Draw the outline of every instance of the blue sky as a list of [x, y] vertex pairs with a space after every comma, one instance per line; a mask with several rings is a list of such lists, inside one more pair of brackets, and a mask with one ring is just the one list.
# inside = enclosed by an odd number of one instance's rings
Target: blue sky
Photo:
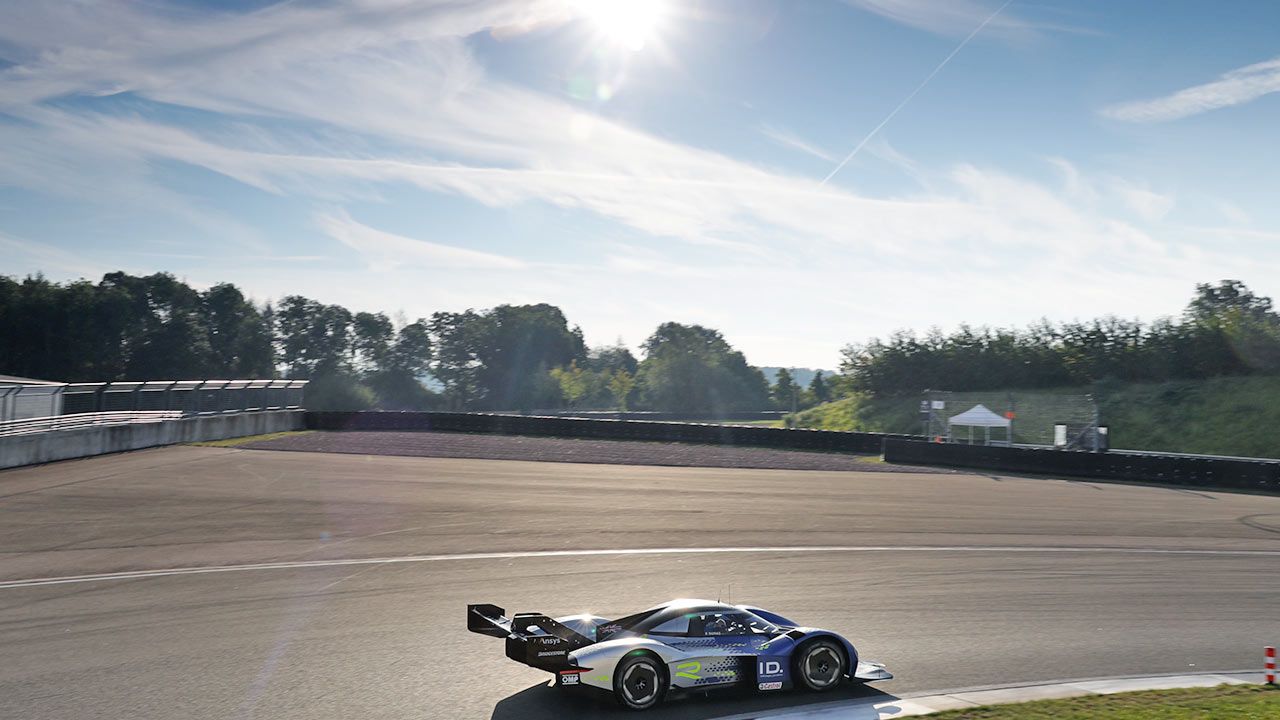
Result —
[[[592, 344], [640, 343], [660, 321], [696, 322], [718, 328], [756, 364], [833, 367], [841, 345], [904, 328], [1009, 325], [1110, 314], [1148, 319], [1179, 312], [1198, 282], [1238, 278], [1265, 295], [1280, 296], [1280, 211], [1274, 198], [1280, 157], [1280, 3], [927, 0], [635, 0], [457, 1], [36, 3], [0, 2], [0, 274], [94, 279], [107, 270], [170, 271], [198, 286], [234, 281], [262, 302], [296, 292], [350, 308], [417, 315], [507, 303], [559, 304]], [[862, 149], [827, 182], [822, 181], [862, 142]]]

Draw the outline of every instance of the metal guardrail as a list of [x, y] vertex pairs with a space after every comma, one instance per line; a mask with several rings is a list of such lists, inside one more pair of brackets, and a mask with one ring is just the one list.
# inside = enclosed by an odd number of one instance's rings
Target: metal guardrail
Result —
[[38, 385], [3, 385], [0, 392], [0, 437], [98, 426], [155, 422], [186, 417], [261, 411], [302, 409], [307, 380], [211, 380], [86, 383], [45, 383]]
[[184, 413], [179, 410], [162, 410], [160, 411], [136, 411], [85, 413], [0, 422], [0, 437], [82, 429], [89, 427], [163, 422], [183, 417]]
[[0, 421], [37, 417], [108, 412], [178, 410], [188, 414], [205, 414], [227, 412], [301, 408], [307, 380], [277, 379], [243, 380], [210, 380], [79, 383], [0, 383]]
[[224, 412], [300, 408], [307, 380], [220, 380], [162, 381], [97, 383], [75, 383], [66, 385], [63, 394], [63, 414], [121, 411], [180, 410], [188, 414], [203, 414]]

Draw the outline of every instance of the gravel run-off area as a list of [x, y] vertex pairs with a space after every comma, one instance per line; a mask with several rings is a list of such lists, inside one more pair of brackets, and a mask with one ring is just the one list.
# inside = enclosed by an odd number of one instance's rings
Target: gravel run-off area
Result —
[[362, 431], [335, 432], [317, 431], [243, 443], [239, 447], [249, 449], [401, 456], [669, 466], [832, 471], [932, 472], [928, 469], [887, 464], [872, 456], [763, 448], [635, 441], [554, 438], [436, 432]]

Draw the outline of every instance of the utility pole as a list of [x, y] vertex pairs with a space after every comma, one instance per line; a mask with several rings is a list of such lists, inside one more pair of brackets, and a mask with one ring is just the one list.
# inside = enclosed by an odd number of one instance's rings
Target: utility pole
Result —
[[1090, 394], [1089, 398], [1093, 409], [1092, 428], [1093, 452], [1100, 452], [1100, 440], [1098, 431], [1100, 423], [1100, 419], [1097, 400]]

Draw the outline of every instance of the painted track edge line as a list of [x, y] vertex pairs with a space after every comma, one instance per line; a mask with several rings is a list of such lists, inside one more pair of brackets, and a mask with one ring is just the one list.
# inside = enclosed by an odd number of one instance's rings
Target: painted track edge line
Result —
[[183, 567], [19, 579], [0, 581], [0, 589], [102, 581], [154, 578], [170, 576], [265, 570], [285, 570], [341, 566], [475, 560], [642, 555], [700, 554], [734, 554], [880, 552], [1035, 553], [1062, 553], [1268, 557], [1280, 558], [1280, 550], [1202, 549], [1096, 546], [1012, 546], [958, 545], [952, 546], [830, 545], [826, 546], [752, 546], [730, 547], [640, 548], [526, 551], [504, 551], [476, 553], [416, 555], [386, 557], [277, 562]]
[[885, 720], [892, 718], [927, 715], [948, 710], [966, 709], [1039, 700], [1101, 695], [1150, 689], [1167, 689], [1175, 687], [1208, 687], [1221, 684], [1252, 684], [1260, 682], [1261, 674], [1256, 669], [1231, 671], [1112, 676], [1033, 683], [1028, 682], [1004, 685], [988, 685], [913, 694], [885, 699], [872, 697], [749, 713], [720, 716], [711, 720]]

